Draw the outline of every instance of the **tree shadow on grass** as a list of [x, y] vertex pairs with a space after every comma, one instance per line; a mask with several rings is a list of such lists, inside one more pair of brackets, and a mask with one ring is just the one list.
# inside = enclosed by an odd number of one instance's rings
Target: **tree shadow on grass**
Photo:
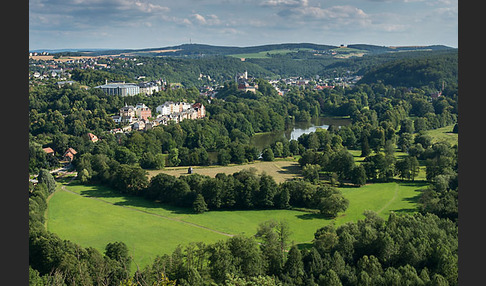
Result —
[[297, 248], [300, 250], [309, 250], [313, 247], [313, 243], [309, 242], [310, 243], [301, 243], [297, 244]]
[[428, 183], [427, 181], [419, 180], [413, 181], [409, 181], [395, 180], [395, 182], [402, 186], [411, 186], [419, 188], [419, 187], [423, 187], [428, 185]]
[[120, 202], [114, 203], [114, 205], [121, 206], [140, 208], [150, 208], [154, 209], [161, 208], [167, 211], [171, 212], [171, 214], [194, 214], [193, 210], [189, 208], [184, 208], [172, 206], [165, 204], [150, 201], [143, 198], [135, 197], [127, 197], [127, 200]]
[[318, 213], [304, 213], [306, 214], [297, 215], [296, 217], [303, 220], [309, 220], [318, 219], [322, 220], [323, 219], [327, 220], [331, 220], [331, 218], [322, 214]]
[[300, 175], [301, 175], [301, 169], [299, 165], [289, 165], [287, 166], [283, 166], [279, 168], [282, 169], [277, 171], [277, 172], [283, 174]]
[[82, 186], [86, 189], [80, 191], [79, 194], [85, 197], [101, 199], [101, 200], [109, 198], [119, 198], [122, 200], [117, 202], [112, 203], [112, 205], [138, 208], [153, 209], [161, 208], [171, 212], [173, 214], [191, 214], [195, 213], [190, 208], [186, 208], [176, 207], [161, 203], [148, 200], [142, 197], [118, 193], [109, 187], [96, 185], [92, 185], [70, 184], [73, 186]]

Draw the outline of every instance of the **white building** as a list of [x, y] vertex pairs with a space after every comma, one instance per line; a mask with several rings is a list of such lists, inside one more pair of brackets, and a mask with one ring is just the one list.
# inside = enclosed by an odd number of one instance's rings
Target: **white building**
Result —
[[124, 83], [106, 83], [106, 84], [94, 87], [100, 89], [104, 92], [109, 95], [131, 96], [132, 96], [140, 93], [140, 89], [137, 85], [129, 83], [128, 84]]
[[168, 115], [172, 113], [172, 108], [174, 107], [170, 107], [173, 105], [173, 102], [165, 102], [165, 103], [156, 107], [156, 113], [163, 115]]
[[140, 93], [143, 93], [147, 95], [151, 95], [155, 92], [157, 92], [161, 91], [161, 86], [154, 82], [143, 82], [138, 85], [140, 89]]

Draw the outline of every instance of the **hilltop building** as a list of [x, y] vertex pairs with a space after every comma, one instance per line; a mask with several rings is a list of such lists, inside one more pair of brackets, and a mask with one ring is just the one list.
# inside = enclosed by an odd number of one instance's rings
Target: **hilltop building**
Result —
[[237, 83], [238, 89], [239, 90], [247, 92], [248, 91], [255, 93], [258, 88], [258, 86], [257, 84], [253, 84], [253, 80], [251, 79], [249, 79], [247, 71], [243, 72], [245, 73], [237, 73], [235, 77], [235, 82]]

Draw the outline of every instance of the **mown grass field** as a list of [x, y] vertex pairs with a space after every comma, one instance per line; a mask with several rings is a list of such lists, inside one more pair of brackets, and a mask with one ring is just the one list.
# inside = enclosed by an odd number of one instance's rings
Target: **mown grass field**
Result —
[[266, 58], [270, 58], [269, 54], [270, 55], [277, 54], [283, 54], [294, 53], [300, 51], [310, 51], [313, 49], [304, 48], [301, 48], [297, 49], [279, 49], [252, 53], [234, 54], [228, 56], [239, 58]]
[[[216, 174], [221, 173], [232, 174], [240, 171], [244, 169], [255, 168], [258, 174], [265, 172], [274, 178], [277, 183], [283, 182], [288, 179], [296, 178], [300, 177], [300, 167], [297, 161], [282, 160], [272, 161], [273, 162], [261, 161], [255, 161], [257, 162], [241, 165], [235, 165], [221, 166], [217, 165], [208, 167], [200, 166], [193, 167], [193, 173], [215, 177]], [[188, 167], [175, 167], [171, 168], [166, 168], [162, 170], [152, 170], [148, 171], [148, 175], [149, 179], [154, 176], [160, 173], [164, 173], [178, 177], [182, 175], [187, 175]]]
[[108, 188], [100, 186], [88, 186], [71, 184], [62, 186], [50, 199], [47, 215], [47, 227], [49, 231], [58, 234], [61, 238], [70, 240], [86, 247], [91, 246], [103, 252], [107, 243], [117, 241], [125, 242], [139, 267], [151, 264], [156, 255], [169, 254], [180, 244], [185, 245], [191, 242], [203, 241], [209, 243], [228, 238], [229, 235], [242, 234], [248, 236], [254, 235], [259, 224], [264, 221], [271, 219], [287, 221], [292, 232], [290, 240], [297, 244], [308, 244], [312, 241], [314, 232], [319, 228], [333, 222], [338, 226], [344, 223], [364, 218], [363, 210], [372, 210], [386, 218], [391, 211], [402, 213], [414, 212], [421, 188], [426, 187], [424, 182], [406, 183], [396, 182], [366, 185], [360, 188], [342, 188], [343, 195], [350, 200], [349, 209], [332, 221], [318, 214], [292, 210], [213, 211], [202, 214], [193, 214], [191, 210], [166, 206], [137, 197], [125, 196], [114, 193]]
[[448, 143], [452, 146], [458, 144], [458, 134], [456, 133], [452, 133], [452, 132], [454, 125], [449, 125], [444, 127], [436, 129], [431, 130], [427, 130], [425, 133], [429, 135], [433, 138], [432, 142], [434, 143], [439, 142], [444, 142]]

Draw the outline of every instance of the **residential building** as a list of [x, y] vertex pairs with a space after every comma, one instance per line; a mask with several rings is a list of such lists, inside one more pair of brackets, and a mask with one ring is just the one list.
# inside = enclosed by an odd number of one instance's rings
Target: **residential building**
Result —
[[138, 85], [140, 89], [140, 93], [143, 93], [147, 95], [151, 95], [155, 92], [161, 91], [161, 86], [154, 82], [145, 82], [138, 84]]
[[156, 113], [160, 114], [161, 115], [168, 115], [172, 113], [173, 106], [170, 105], [173, 105], [173, 102], [165, 102], [165, 103], [156, 107]]
[[75, 157], [73, 156], [77, 154], [77, 150], [76, 152], [73, 148], [68, 148], [64, 154], [63, 156], [63, 160], [65, 161], [72, 162], [74, 158]]
[[193, 107], [194, 109], [197, 113], [197, 118], [201, 118], [205, 117], [205, 108], [203, 104], [201, 103], [196, 103], [192, 105], [192, 109]]
[[145, 128], [145, 122], [143, 120], [139, 120], [132, 124], [132, 130], [144, 130]]
[[45, 147], [47, 148], [43, 148], [43, 150], [47, 155], [54, 156], [54, 154], [55, 154], [53, 149], [49, 147]]
[[89, 140], [93, 142], [94, 143], [98, 141], [99, 140], [97, 136], [91, 133], [88, 133], [88, 136]]
[[139, 118], [144, 120], [148, 120], [148, 118], [152, 116], [151, 109], [146, 106], [145, 104], [140, 103], [135, 106], [135, 115]]
[[122, 118], [125, 117], [135, 117], [136, 114], [135, 107], [131, 106], [128, 106], [126, 105], [120, 109], [119, 112], [119, 113]]

